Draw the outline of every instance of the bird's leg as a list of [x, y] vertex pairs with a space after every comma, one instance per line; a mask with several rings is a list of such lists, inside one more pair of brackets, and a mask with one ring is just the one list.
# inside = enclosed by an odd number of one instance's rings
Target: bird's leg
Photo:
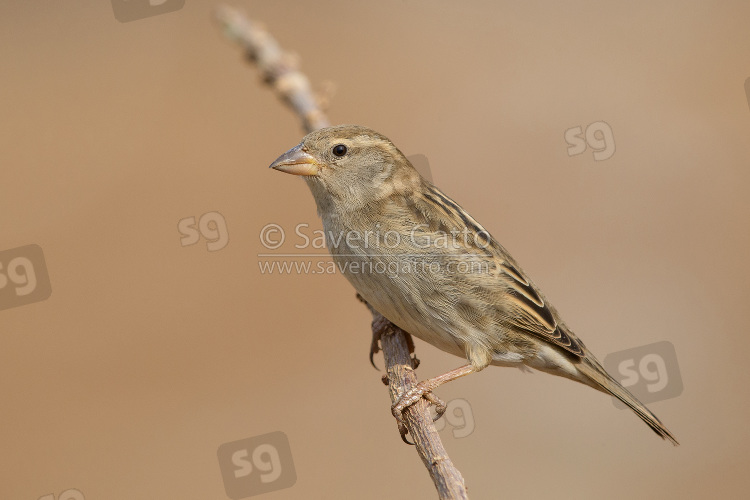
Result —
[[470, 364], [455, 369], [438, 376], [420, 382], [400, 396], [397, 402], [392, 405], [392, 414], [396, 418], [401, 435], [403, 439], [407, 432], [404, 422], [402, 413], [405, 409], [418, 401], [423, 397], [436, 406], [437, 417], [433, 420], [439, 419], [445, 411], [446, 407], [445, 403], [431, 393], [435, 389], [443, 384], [474, 372], [475, 368]]

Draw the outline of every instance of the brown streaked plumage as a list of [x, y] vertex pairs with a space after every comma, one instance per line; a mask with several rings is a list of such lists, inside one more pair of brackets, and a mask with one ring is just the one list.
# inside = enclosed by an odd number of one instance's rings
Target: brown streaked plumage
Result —
[[[362, 126], [344, 125], [319, 130], [307, 135], [300, 144], [277, 159], [270, 167], [304, 177], [313, 194], [324, 226], [328, 247], [339, 268], [366, 301], [397, 326], [445, 351], [467, 359], [470, 364], [424, 382], [406, 393], [392, 409], [400, 424], [402, 410], [444, 382], [481, 370], [490, 365], [529, 367], [577, 381], [621, 399], [661, 437], [679, 444], [658, 418], [607, 373], [595, 357], [561, 319], [559, 314], [504, 248], [458, 204], [418, 174], [406, 158], [386, 137]], [[333, 235], [357, 234], [359, 239], [335, 238]]]

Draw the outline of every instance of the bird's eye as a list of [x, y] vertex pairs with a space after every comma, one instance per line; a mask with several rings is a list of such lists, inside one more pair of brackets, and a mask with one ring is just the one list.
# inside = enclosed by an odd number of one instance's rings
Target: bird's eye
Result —
[[347, 148], [346, 146], [342, 144], [338, 144], [332, 148], [332, 153], [336, 156], [340, 157], [344, 156], [347, 152]]

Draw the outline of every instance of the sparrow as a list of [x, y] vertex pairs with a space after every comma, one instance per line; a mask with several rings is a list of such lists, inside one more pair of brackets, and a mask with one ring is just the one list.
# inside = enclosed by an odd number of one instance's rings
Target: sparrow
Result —
[[391, 409], [402, 429], [402, 411], [422, 397], [428, 397], [437, 386], [493, 365], [535, 369], [576, 381], [617, 398], [634, 411], [656, 434], [678, 446], [676, 438], [649, 409], [606, 372], [594, 355], [563, 321], [557, 311], [502, 245], [454, 200], [422, 177], [390, 139], [368, 128], [355, 125], [341, 125], [315, 130], [270, 165], [275, 170], [303, 177], [312, 192], [324, 229], [326, 244], [338, 269], [370, 305], [395, 325], [442, 350], [468, 360], [468, 364], [422, 382], [405, 392]]

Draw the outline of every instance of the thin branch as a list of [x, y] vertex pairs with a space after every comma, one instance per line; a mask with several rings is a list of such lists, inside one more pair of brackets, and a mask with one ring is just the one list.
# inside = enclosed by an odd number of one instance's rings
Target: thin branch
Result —
[[[468, 498], [464, 479], [452, 462], [433, 423], [429, 402], [422, 397], [418, 402], [406, 409], [403, 414], [405, 422], [417, 450], [435, 485], [440, 499], [460, 500]], [[410, 345], [413, 346], [410, 335], [389, 321], [373, 308], [365, 302], [373, 315], [372, 329], [375, 339], [379, 336], [386, 363], [386, 370], [391, 400], [394, 404], [404, 392], [419, 382], [412, 366], [414, 362], [410, 355]]]
[[[242, 12], [229, 6], [220, 6], [214, 14], [227, 36], [241, 45], [249, 58], [261, 71], [264, 83], [272, 87], [302, 120], [304, 128], [308, 132], [329, 126], [329, 122], [322, 108], [323, 99], [314, 93], [306, 76], [298, 70], [298, 62], [296, 56], [282, 50], [277, 41], [258, 23], [248, 20]], [[419, 455], [433, 480], [440, 499], [460, 500], [468, 498], [463, 478], [450, 459], [433, 424], [429, 401], [423, 399], [404, 410], [404, 419]], [[414, 360], [410, 357], [411, 336], [393, 324], [368, 305], [373, 315], [372, 329], [374, 337], [379, 338], [383, 349], [391, 399], [393, 403], [404, 393], [419, 382], [413, 368]]]
[[278, 43], [265, 29], [262, 24], [248, 20], [242, 12], [229, 6], [222, 5], [215, 10], [215, 17], [222, 27], [226, 36], [242, 46], [249, 60], [260, 69], [264, 82], [273, 88], [279, 95], [303, 121], [303, 126], [307, 132], [331, 126], [322, 109], [322, 98], [313, 92], [308, 78], [298, 70], [298, 57], [292, 53], [282, 50]]

